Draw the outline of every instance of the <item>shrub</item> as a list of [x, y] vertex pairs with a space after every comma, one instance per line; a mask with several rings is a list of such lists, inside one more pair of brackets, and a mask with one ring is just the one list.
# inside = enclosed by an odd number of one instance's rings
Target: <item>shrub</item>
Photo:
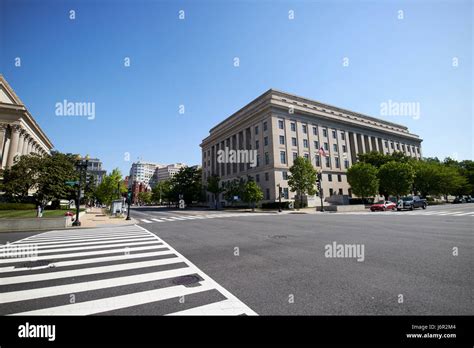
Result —
[[35, 204], [25, 203], [0, 203], [0, 210], [29, 210], [36, 209], [36, 205]]

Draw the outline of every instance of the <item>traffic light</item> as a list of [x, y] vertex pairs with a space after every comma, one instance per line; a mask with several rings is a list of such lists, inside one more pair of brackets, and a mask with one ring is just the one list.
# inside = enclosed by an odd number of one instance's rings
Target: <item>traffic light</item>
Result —
[[130, 188], [127, 193], [127, 200], [130, 202], [132, 198], [132, 191]]

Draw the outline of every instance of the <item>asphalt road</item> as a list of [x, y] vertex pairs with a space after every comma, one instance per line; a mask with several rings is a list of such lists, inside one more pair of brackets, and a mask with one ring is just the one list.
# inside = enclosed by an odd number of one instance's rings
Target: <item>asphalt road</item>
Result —
[[[474, 239], [473, 235], [474, 204], [431, 206], [414, 212], [380, 212], [293, 214], [248, 214], [201, 210], [166, 210], [146, 207], [134, 208], [131, 215], [140, 222], [139, 226], [157, 235], [156, 239], [132, 226], [121, 228], [73, 230], [43, 234], [32, 232], [0, 234], [0, 244], [33, 236], [30, 242], [38, 241], [51, 249], [49, 258], [64, 257], [56, 260], [58, 268], [31, 270], [1, 268], [0, 291], [13, 299], [0, 306], [0, 313], [7, 314], [41, 309], [54, 310], [56, 306], [67, 306], [68, 313], [84, 310], [80, 302], [97, 301], [105, 307], [86, 307], [90, 313], [143, 315], [164, 314], [197, 309], [230, 299], [236, 311], [269, 315], [398, 315], [402, 314], [427, 315], [474, 314], [473, 294]], [[146, 276], [166, 271], [171, 274], [190, 271], [211, 285], [207, 291], [196, 292], [186, 296], [186, 304], [172, 297], [160, 297], [161, 301], [131, 306], [119, 296], [133, 295], [132, 299], [143, 298], [139, 293], [173, 286], [173, 279], [150, 281]], [[353, 244], [364, 248], [363, 262], [353, 257], [331, 258], [325, 256], [325, 246], [333, 244]], [[148, 250], [132, 252], [136, 259], [118, 261], [112, 252], [124, 254], [116, 244], [127, 238], [148, 245], [164, 255], [158, 256]], [[83, 251], [61, 251], [57, 244], [67, 243], [63, 248], [80, 241], [80, 248], [90, 248], [97, 258], [106, 257], [97, 264], [87, 263], [83, 255], [76, 261], [71, 253]], [[44, 287], [56, 291], [60, 285], [77, 290], [77, 304], [70, 305], [66, 292], [52, 296]], [[111, 286], [126, 277], [142, 276], [141, 282]], [[69, 274], [55, 278], [54, 272], [69, 271], [79, 272], [88, 270], [82, 277]], [[28, 281], [18, 284], [11, 276], [25, 275]], [[121, 236], [93, 239], [95, 234], [121, 234]], [[145, 262], [140, 268], [129, 267], [136, 261]], [[96, 266], [111, 267], [105, 274]], [[98, 283], [96, 291], [84, 287]], [[25, 301], [16, 301], [15, 294], [23, 296]], [[453, 248], [458, 248], [458, 256], [453, 256]], [[43, 277], [43, 281], [35, 281], [36, 276]], [[38, 289], [30, 293], [20, 291]], [[180, 262], [174, 262], [173, 257], [178, 257]], [[1, 284], [8, 279], [12, 284]], [[110, 272], [116, 266], [122, 269]]]
[[[240, 216], [212, 219], [140, 224], [145, 228], [161, 237], [257, 313], [263, 315], [378, 315], [449, 315], [474, 314], [473, 298], [474, 280], [471, 273], [474, 266], [474, 251], [473, 220], [474, 204], [433, 206], [424, 211], [405, 212], [295, 214], [244, 217]], [[335, 242], [342, 244], [364, 244], [365, 260], [360, 262], [353, 258], [325, 258], [325, 245]], [[159, 217], [170, 212], [148, 211], [133, 212], [135, 216]], [[460, 251], [457, 257], [452, 254], [455, 247]]]

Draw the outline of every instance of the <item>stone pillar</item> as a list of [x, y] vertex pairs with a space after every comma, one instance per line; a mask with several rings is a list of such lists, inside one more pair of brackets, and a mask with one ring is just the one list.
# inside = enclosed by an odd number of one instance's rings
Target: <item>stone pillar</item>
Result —
[[7, 163], [6, 167], [9, 168], [14, 164], [14, 158], [17, 154], [18, 145], [19, 141], [21, 127], [18, 125], [11, 125], [12, 134], [11, 137], [11, 142], [9, 151], [8, 156]]
[[17, 153], [21, 156], [23, 153], [23, 149], [25, 144], [26, 136], [26, 132], [23, 128], [20, 132], [19, 142], [18, 144]]
[[2, 167], [3, 159], [7, 154], [4, 153], [4, 148], [6, 136], [7, 126], [7, 124], [0, 123], [0, 168]]
[[25, 134], [24, 138], [24, 142], [21, 154], [23, 155], [27, 155], [28, 153], [28, 149], [29, 143], [31, 138], [29, 134]]

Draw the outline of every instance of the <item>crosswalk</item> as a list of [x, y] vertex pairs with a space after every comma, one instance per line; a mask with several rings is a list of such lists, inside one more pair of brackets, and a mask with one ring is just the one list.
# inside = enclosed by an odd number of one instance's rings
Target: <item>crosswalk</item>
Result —
[[50, 231], [0, 246], [0, 315], [121, 315], [130, 313], [152, 315], [257, 315], [254, 311], [217, 283], [164, 241], [152, 233], [137, 225], [77, 230]]
[[467, 217], [474, 217], [474, 211], [440, 210], [432, 210], [434, 211], [426, 210], [414, 210], [412, 211], [387, 211], [383, 212], [379, 211], [375, 212], [366, 211], [354, 212], [342, 212], [336, 214], [351, 215], [359, 215], [382, 216], [403, 216], [432, 216]]
[[136, 219], [143, 223], [148, 224], [153, 223], [174, 222], [181, 221], [194, 220], [211, 219], [218, 218], [241, 217], [258, 216], [271, 215], [275, 215], [271, 213], [240, 213], [220, 214], [214, 213], [216, 214], [204, 215], [190, 215], [170, 216], [155, 218], [146, 218], [148, 219], [140, 218]]

